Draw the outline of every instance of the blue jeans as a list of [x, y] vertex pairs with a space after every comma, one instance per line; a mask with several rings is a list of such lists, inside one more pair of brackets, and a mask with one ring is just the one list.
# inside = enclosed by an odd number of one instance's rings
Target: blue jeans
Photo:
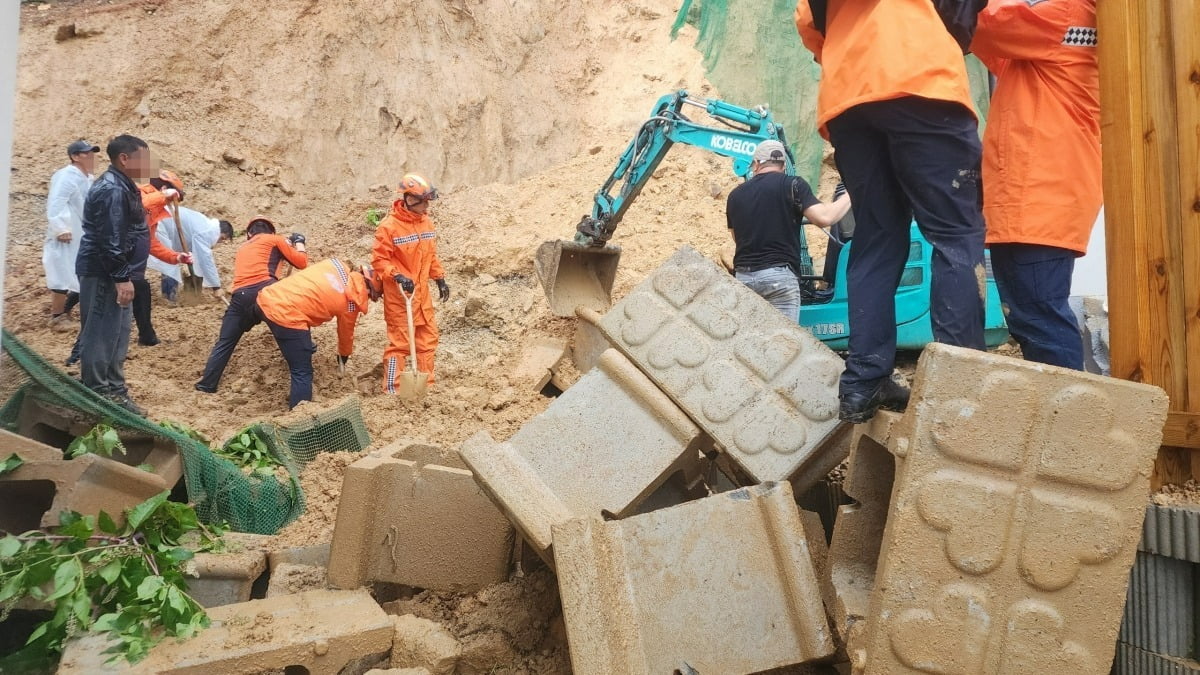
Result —
[[847, 269], [849, 341], [849, 354], [840, 384], [841, 393], [870, 391], [894, 370], [897, 341], [895, 295], [909, 252], [912, 219], [934, 249], [931, 262], [930, 309], [933, 337], [938, 342], [978, 349], [985, 349], [983, 292], [984, 228], [979, 175], [982, 150], [973, 113], [957, 103], [908, 97], [854, 106], [827, 123], [838, 167], [852, 199], [855, 230]]
[[108, 277], [82, 276], [80, 280], [80, 301], [82, 328], [79, 338], [81, 365], [81, 381], [88, 387], [101, 395], [128, 396], [123, 367], [128, 348], [132, 319], [132, 307], [117, 305], [115, 283]]
[[788, 266], [780, 266], [749, 272], [736, 271], [736, 279], [744, 284], [767, 301], [792, 321], [797, 323], [800, 304], [800, 288], [798, 278]]
[[1018, 343], [1026, 360], [1078, 370], [1083, 370], [1082, 334], [1069, 304], [1071, 281], [1076, 255], [1073, 251], [1056, 247], [1026, 244], [994, 244], [990, 247], [993, 270], [1010, 333]]

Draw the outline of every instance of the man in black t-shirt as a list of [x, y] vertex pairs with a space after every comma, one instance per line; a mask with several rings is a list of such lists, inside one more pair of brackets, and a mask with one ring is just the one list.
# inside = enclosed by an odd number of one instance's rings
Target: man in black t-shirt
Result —
[[800, 302], [800, 289], [797, 271], [800, 266], [799, 231], [802, 215], [819, 227], [828, 228], [843, 218], [850, 209], [849, 195], [843, 194], [828, 205], [817, 199], [808, 183], [801, 178], [785, 174], [786, 150], [780, 141], [768, 140], [760, 143], [756, 149], [751, 166], [752, 178], [729, 193], [727, 201], [727, 222], [736, 247], [734, 262], [736, 278], [769, 302], [793, 321], [797, 321]]

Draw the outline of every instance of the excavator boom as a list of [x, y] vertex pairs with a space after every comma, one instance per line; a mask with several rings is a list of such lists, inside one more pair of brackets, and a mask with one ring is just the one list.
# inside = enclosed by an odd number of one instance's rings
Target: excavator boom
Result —
[[[611, 304], [611, 291], [619, 262], [620, 248], [608, 243], [628, 208], [637, 197], [671, 147], [677, 143], [695, 146], [732, 159], [734, 174], [748, 178], [753, 154], [759, 143], [766, 140], [786, 141], [783, 131], [765, 107], [743, 108], [715, 99], [694, 99], [684, 89], [661, 98], [621, 155], [615, 168], [595, 196], [591, 213], [579, 221], [573, 241], [547, 241], [539, 247], [535, 260], [535, 266], [553, 312], [559, 316], [574, 316], [579, 306], [604, 312]], [[688, 107], [701, 109], [720, 126], [703, 125], [688, 118], [685, 113]], [[793, 163], [789, 154], [787, 172], [794, 173]]]

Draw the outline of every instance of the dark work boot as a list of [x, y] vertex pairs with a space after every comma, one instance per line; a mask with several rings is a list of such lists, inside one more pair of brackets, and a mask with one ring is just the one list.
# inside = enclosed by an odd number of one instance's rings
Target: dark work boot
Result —
[[847, 392], [839, 395], [839, 419], [856, 424], [864, 423], [873, 418], [878, 409], [899, 412], [903, 412], [909, 401], [910, 393], [909, 389], [898, 384], [889, 377], [885, 377], [872, 389], [862, 392]]

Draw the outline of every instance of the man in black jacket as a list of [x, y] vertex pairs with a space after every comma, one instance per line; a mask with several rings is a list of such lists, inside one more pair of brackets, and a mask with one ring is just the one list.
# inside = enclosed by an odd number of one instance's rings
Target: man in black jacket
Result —
[[81, 353], [81, 379], [86, 386], [136, 414], [144, 414], [129, 398], [123, 370], [130, 335], [134, 289], [130, 278], [138, 268], [144, 266], [149, 253], [149, 233], [137, 181], [146, 179], [150, 171], [151, 159], [147, 143], [135, 137], [122, 134], [110, 141], [106, 149], [111, 165], [95, 182], [86, 197], [83, 216], [83, 234], [76, 261], [76, 273], [80, 281], [80, 302], [83, 327], [80, 335]]

